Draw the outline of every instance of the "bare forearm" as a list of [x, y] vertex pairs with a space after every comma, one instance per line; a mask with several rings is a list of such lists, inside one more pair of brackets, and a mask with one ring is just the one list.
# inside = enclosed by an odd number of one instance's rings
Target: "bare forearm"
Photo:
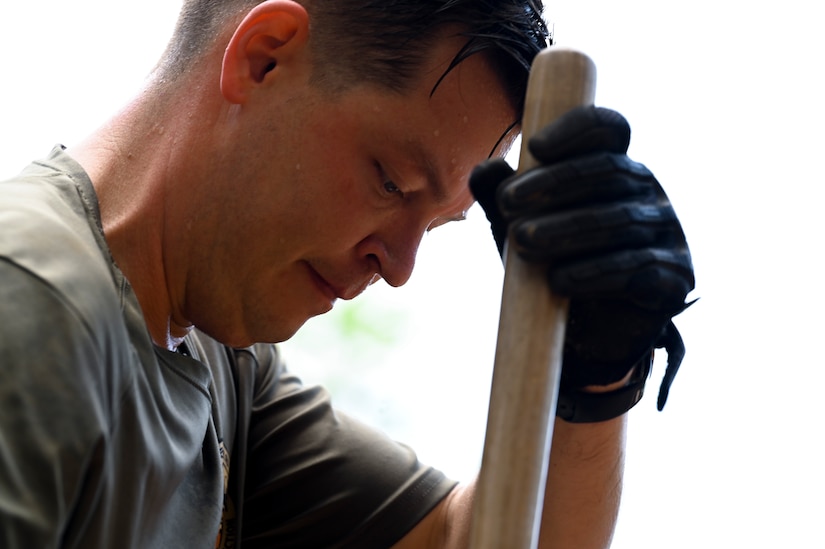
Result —
[[[623, 466], [625, 431], [625, 418], [621, 417], [607, 422], [588, 424], [571, 424], [556, 419], [542, 521], [540, 544], [541, 549], [599, 549], [608, 547], [613, 533], [620, 497]], [[467, 548], [469, 541], [471, 512], [475, 482], [457, 488], [407, 535], [393, 549], [432, 547], [437, 548]]]
[[597, 549], [609, 547], [615, 525], [621, 495], [626, 425], [626, 418], [623, 416], [606, 422], [585, 424], [572, 424], [556, 419], [541, 528], [540, 549]]

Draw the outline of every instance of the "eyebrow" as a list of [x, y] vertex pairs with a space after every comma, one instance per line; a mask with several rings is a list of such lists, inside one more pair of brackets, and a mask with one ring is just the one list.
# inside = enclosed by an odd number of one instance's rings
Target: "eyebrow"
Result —
[[[407, 146], [411, 152], [417, 166], [422, 166], [427, 183], [427, 187], [432, 191], [435, 201], [439, 204], [443, 204], [447, 202], [448, 194], [443, 180], [439, 178], [437, 171], [431, 160], [431, 156], [427, 154], [425, 148], [419, 138], [412, 138], [407, 141]], [[488, 159], [492, 158], [504, 142], [510, 137], [511, 140], [507, 149], [512, 146], [512, 139], [511, 132], [515, 129], [519, 128], [519, 121], [517, 120], [505, 129], [488, 155]], [[503, 153], [500, 157], [504, 157]]]

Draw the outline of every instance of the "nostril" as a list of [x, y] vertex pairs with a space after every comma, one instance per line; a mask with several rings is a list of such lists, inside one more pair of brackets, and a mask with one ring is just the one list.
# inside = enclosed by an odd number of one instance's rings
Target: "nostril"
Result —
[[418, 239], [411, 238], [411, 231], [405, 231], [400, 233], [387, 231], [380, 236], [373, 234], [361, 241], [357, 248], [357, 254], [370, 270], [386, 281], [390, 286], [397, 287], [406, 283], [410, 276], [421, 234], [417, 233]]
[[370, 253], [366, 255], [366, 259], [369, 265], [371, 270], [373, 270], [376, 274], [376, 276], [382, 276], [382, 267], [381, 262], [377, 254]]

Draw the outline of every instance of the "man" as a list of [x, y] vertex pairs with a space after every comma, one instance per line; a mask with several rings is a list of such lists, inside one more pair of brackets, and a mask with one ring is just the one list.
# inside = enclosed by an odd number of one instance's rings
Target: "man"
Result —
[[640, 398], [653, 347], [667, 345], [679, 353], [678, 334], [670, 321], [694, 283], [683, 232], [659, 185], [646, 169], [624, 157], [630, 130], [615, 112], [590, 109], [575, 111], [532, 141], [533, 153], [544, 165], [516, 179], [501, 161], [492, 160], [469, 175], [478, 163], [503, 156], [517, 132], [528, 64], [547, 39], [539, 5], [522, 1], [404, 2], [256, 0], [185, 1], [175, 36], [147, 85], [127, 107], [77, 147], [57, 150], [0, 188], [0, 539], [4, 547], [456, 547], [466, 546], [473, 486], [458, 487], [407, 450], [332, 409], [323, 390], [305, 387], [283, 367], [271, 343], [286, 340], [309, 318], [361, 293], [379, 276], [395, 287], [409, 279], [422, 233], [461, 217], [477, 197], [490, 218], [497, 243], [514, 223], [514, 246], [527, 258], [548, 263], [550, 284], [572, 298], [562, 397], [542, 526], [544, 547], [602, 547], [609, 544], [620, 493], [625, 412]]

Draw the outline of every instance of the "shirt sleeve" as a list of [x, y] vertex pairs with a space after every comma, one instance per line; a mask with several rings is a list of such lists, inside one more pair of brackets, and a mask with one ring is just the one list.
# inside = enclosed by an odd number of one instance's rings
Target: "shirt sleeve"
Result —
[[89, 465], [97, 459], [102, 428], [101, 403], [92, 393], [96, 382], [89, 377], [87, 369], [74, 367], [79, 364], [90, 365], [102, 363], [89, 331], [76, 312], [50, 285], [0, 256], [0, 546], [5, 548], [58, 547], [66, 530]]
[[306, 387], [282, 366], [275, 349], [260, 352], [257, 359], [270, 361], [269, 367], [258, 364], [258, 377], [250, 424], [243, 526], [243, 548], [387, 548], [399, 540], [445, 497], [456, 484], [440, 472], [419, 462], [411, 449], [390, 439], [385, 434], [333, 409], [328, 392], [319, 387]]

